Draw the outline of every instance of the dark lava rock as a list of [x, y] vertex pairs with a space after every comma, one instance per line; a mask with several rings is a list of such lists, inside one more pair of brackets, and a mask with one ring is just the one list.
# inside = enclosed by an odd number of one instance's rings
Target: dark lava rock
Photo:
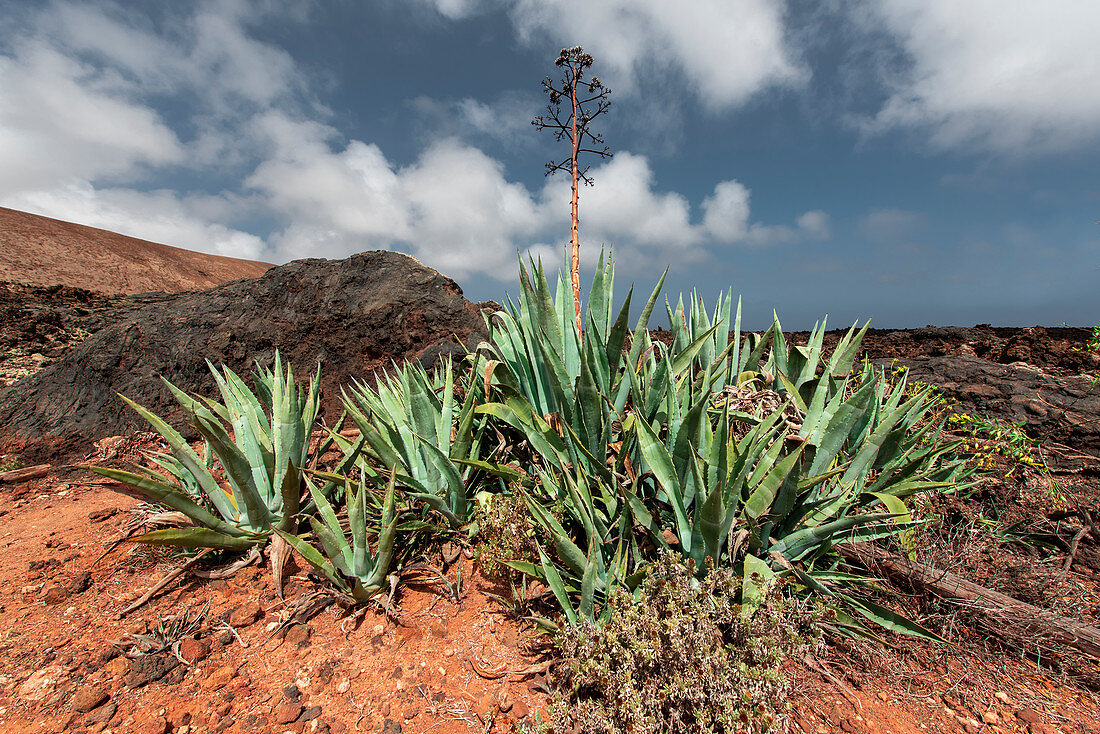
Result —
[[70, 580], [68, 586], [68, 592], [71, 594], [78, 594], [83, 592], [90, 588], [92, 584], [91, 576], [88, 571], [81, 571], [74, 575]]
[[1025, 432], [1033, 438], [1053, 439], [1071, 446], [1080, 451], [1100, 452], [1100, 390], [1087, 375], [1056, 376], [1023, 364], [1001, 364], [966, 356], [945, 356], [941, 357], [917, 357], [899, 360], [909, 367], [909, 380], [927, 382], [940, 388], [940, 395], [956, 403], [955, 410], [973, 415], [1024, 423]]
[[[1024, 362], [1042, 369], [1049, 374], [1063, 376], [1095, 373], [1100, 370], [1100, 356], [1087, 349], [1086, 345], [1091, 335], [1091, 329], [1076, 327], [997, 327], [980, 325], [972, 327], [950, 326], [895, 330], [869, 328], [861, 344], [858, 357], [874, 360], [909, 359], [918, 357], [971, 356], [1002, 364]], [[846, 330], [826, 331], [824, 342], [825, 354], [830, 353]], [[786, 332], [788, 343], [805, 344], [809, 332]], [[672, 332], [665, 331], [653, 335], [668, 342]]]
[[122, 298], [107, 296], [76, 288], [61, 286], [36, 286], [0, 281], [0, 386], [7, 386], [28, 373], [32, 373], [61, 356], [67, 349], [110, 321]]
[[166, 655], [146, 655], [133, 660], [125, 681], [127, 687], [134, 689], [160, 679], [175, 669], [180, 663], [175, 657]]
[[89, 522], [96, 523], [102, 522], [118, 514], [119, 509], [115, 507], [108, 507], [92, 511], [88, 516]]
[[344, 260], [302, 260], [271, 269], [259, 279], [235, 281], [206, 291], [127, 298], [116, 319], [69, 349], [62, 358], [0, 392], [0, 423], [9, 433], [0, 442], [15, 445], [50, 436], [50, 451], [76, 453], [94, 439], [146, 429], [141, 419], [114, 394], [125, 394], [180, 427], [182, 411], [161, 380], [161, 376], [189, 391], [207, 395], [217, 394], [205, 360], [226, 365], [247, 377], [256, 363], [270, 366], [277, 347], [303, 379], [321, 363], [324, 415], [334, 421], [340, 414], [340, 387], [355, 378], [367, 379], [394, 360], [433, 358], [457, 351], [456, 340], [482, 339], [483, 325], [479, 308], [465, 299], [457, 283], [404, 254], [380, 251], [356, 255]]

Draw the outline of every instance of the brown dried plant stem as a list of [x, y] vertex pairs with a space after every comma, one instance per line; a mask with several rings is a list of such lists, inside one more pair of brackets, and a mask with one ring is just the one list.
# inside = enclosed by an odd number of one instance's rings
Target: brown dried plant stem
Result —
[[[590, 130], [590, 124], [608, 109], [610, 90], [604, 87], [596, 75], [586, 80], [585, 73], [593, 64], [593, 57], [579, 46], [562, 50], [554, 64], [564, 70], [557, 85], [549, 76], [542, 82], [549, 99], [546, 114], [536, 117], [531, 123], [541, 130], [550, 129], [558, 142], [569, 137], [570, 157], [546, 163], [547, 175], [567, 170], [571, 178], [571, 246], [570, 272], [577, 334], [583, 331], [579, 278], [579, 189], [582, 182], [591, 185], [593, 180], [587, 175], [588, 168], [580, 165], [581, 154], [592, 154], [604, 159], [612, 156], [601, 135]], [[563, 115], [562, 104], [568, 100], [567, 115]]]
[[15, 484], [47, 476], [51, 467], [49, 464], [44, 464], [35, 466], [17, 469], [0, 473], [0, 483], [5, 482]]
[[162, 589], [180, 577], [197, 564], [200, 560], [213, 551], [210, 547], [203, 550], [182, 566], [175, 569], [167, 574], [156, 584], [138, 599], [120, 612], [120, 617], [124, 617], [135, 611], [149, 601]]
[[579, 169], [578, 165], [579, 149], [578, 126], [577, 120], [578, 104], [575, 83], [569, 86], [572, 108], [572, 128], [571, 141], [572, 145], [571, 166], [571, 240], [572, 244], [571, 263], [571, 281], [575, 310], [576, 327], [579, 335], [582, 331], [581, 303], [579, 281], [579, 213], [578, 209], [579, 191]]
[[848, 561], [879, 570], [888, 576], [929, 592], [945, 600], [970, 609], [987, 621], [987, 630], [996, 633], [1009, 645], [1027, 650], [1042, 649], [1054, 652], [1069, 649], [1100, 662], [1100, 630], [1076, 620], [1064, 617], [978, 585], [949, 572], [939, 570], [893, 554], [869, 544], [842, 544], [836, 546], [837, 551]]

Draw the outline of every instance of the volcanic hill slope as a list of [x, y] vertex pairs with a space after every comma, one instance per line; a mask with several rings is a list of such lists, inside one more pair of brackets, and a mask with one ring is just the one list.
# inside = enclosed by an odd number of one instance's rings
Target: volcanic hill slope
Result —
[[0, 280], [39, 286], [61, 285], [109, 295], [132, 294], [153, 291], [175, 292], [206, 289], [237, 278], [257, 278], [272, 266], [266, 263], [199, 253], [135, 238], [108, 231], [0, 207]]

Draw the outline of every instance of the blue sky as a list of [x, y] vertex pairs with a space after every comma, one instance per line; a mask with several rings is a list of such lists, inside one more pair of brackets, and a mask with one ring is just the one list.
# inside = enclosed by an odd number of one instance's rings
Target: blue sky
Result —
[[0, 2], [0, 204], [202, 251], [281, 263], [301, 257], [341, 257], [367, 249], [401, 249], [456, 279], [473, 301], [514, 293], [517, 252], [560, 263], [568, 236], [568, 178], [543, 176], [543, 164], [564, 149], [529, 123], [545, 104], [539, 85], [562, 46], [582, 45], [596, 57], [595, 71], [612, 90], [613, 107], [600, 127], [616, 156], [593, 166], [595, 186], [581, 191], [581, 241], [589, 264], [601, 247], [614, 248], [619, 280], [646, 290], [669, 265], [668, 294], [696, 289], [710, 301], [727, 287], [743, 297], [749, 325], [762, 326], [775, 308], [788, 328], [803, 328], [827, 313], [836, 327], [864, 317], [880, 328], [933, 324], [1092, 325], [1100, 319], [1100, 5], [1092, 0], [693, 0], [392, 0], [147, 2]]

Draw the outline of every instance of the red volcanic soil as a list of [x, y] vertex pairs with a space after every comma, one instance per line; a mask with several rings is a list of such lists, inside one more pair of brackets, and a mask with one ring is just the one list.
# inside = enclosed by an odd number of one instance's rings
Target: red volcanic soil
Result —
[[131, 294], [155, 291], [175, 292], [206, 289], [234, 279], [259, 277], [270, 268], [271, 264], [194, 252], [94, 228], [0, 207], [0, 280], [39, 286], [62, 285], [110, 295]]
[[[255, 564], [222, 581], [183, 575], [133, 614], [122, 611], [183, 562], [172, 553], [115, 541], [132, 532], [151, 509], [82, 473], [58, 470], [45, 479], [0, 487], [0, 542], [6, 553], [0, 573], [0, 732], [277, 732], [486, 734], [525, 731], [547, 710], [544, 674], [523, 674], [549, 657], [537, 633], [489, 595], [509, 592], [485, 580], [462, 554], [444, 573], [453, 583], [461, 566], [462, 589], [457, 600], [442, 584], [404, 579], [398, 589], [393, 617], [372, 610], [357, 619], [335, 605], [311, 617], [300, 612], [323, 586], [292, 564], [283, 596], [278, 595], [269, 569]], [[996, 649], [966, 628], [936, 627], [951, 638], [951, 645], [935, 646], [884, 633], [888, 645], [834, 643], [818, 663], [787, 660], [783, 670], [793, 683], [784, 730], [800, 734], [921, 734], [936, 733], [1045, 734], [1100, 731], [1100, 708], [1091, 692], [1029, 661]], [[137, 642], [180, 615], [199, 622], [164, 652], [141, 654]], [[907, 613], [920, 617], [921, 602], [895, 591]], [[1064, 582], [1068, 587], [1088, 581], [1075, 570]]]

